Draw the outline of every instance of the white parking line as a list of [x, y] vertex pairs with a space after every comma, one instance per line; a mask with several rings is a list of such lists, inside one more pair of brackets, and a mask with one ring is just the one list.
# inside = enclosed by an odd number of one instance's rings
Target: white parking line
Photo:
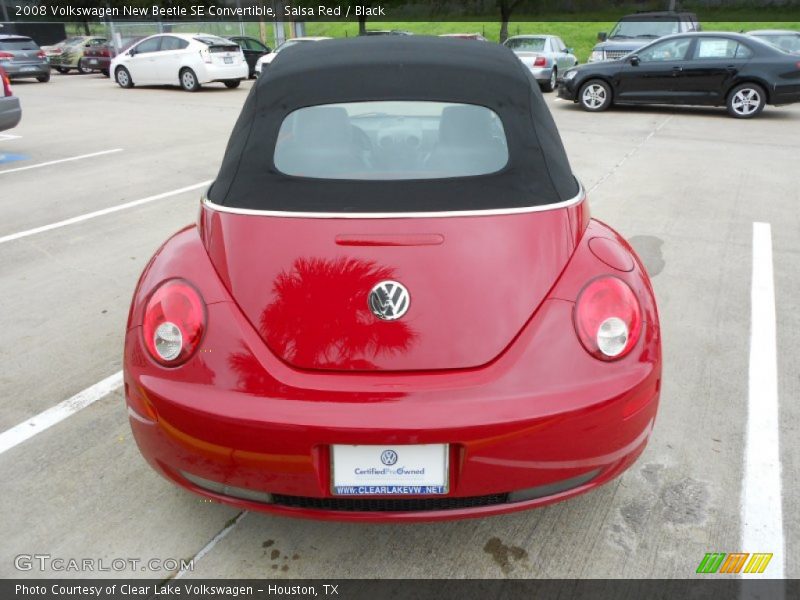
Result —
[[0, 170], [0, 175], [8, 174], [47, 166], [89, 158], [104, 155], [115, 153], [123, 151], [121, 148], [117, 148], [93, 153], [44, 162], [12, 169]]
[[74, 414], [114, 391], [122, 385], [122, 370], [112, 375], [56, 405], [0, 434], [0, 454], [12, 448]]
[[8, 141], [17, 139], [21, 139], [21, 136], [17, 135], [9, 134], [0, 134], [0, 141]]
[[163, 193], [103, 209], [81, 215], [46, 225], [16, 233], [0, 237], [0, 244], [23, 238], [47, 231], [73, 224], [141, 205], [208, 186], [213, 180], [209, 180], [199, 183]]
[[[215, 545], [225, 537], [235, 528], [239, 521], [249, 513], [242, 511], [231, 521], [208, 543], [191, 559], [192, 568], [195, 562], [203, 558], [206, 554], [212, 550]], [[182, 569], [172, 579], [180, 579], [190, 570]]]
[[751, 302], [751, 327], [749, 369], [748, 415], [747, 419], [742, 496], [742, 551], [752, 553], [772, 553], [773, 557], [763, 577], [784, 578], [784, 540], [782, 510], [782, 492], [779, 435], [779, 411], [777, 371], [776, 324], [771, 231], [770, 224], [755, 222], [753, 226], [753, 248]]

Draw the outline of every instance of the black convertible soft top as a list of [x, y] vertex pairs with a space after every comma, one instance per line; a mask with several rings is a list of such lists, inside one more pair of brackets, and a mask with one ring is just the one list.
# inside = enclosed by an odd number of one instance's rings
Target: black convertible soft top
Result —
[[[453, 211], [517, 208], [559, 203], [574, 197], [580, 188], [573, 176], [557, 129], [534, 78], [510, 50], [492, 43], [417, 36], [378, 36], [300, 44], [283, 51], [263, 73], [251, 91], [231, 135], [217, 179], [207, 195], [211, 202], [228, 207], [273, 211], [351, 213]], [[509, 159], [504, 169], [487, 175], [433, 179], [386, 180], [318, 179], [285, 175], [274, 166], [273, 157], [279, 129], [286, 115], [297, 109], [316, 105], [381, 100], [434, 101], [479, 105], [491, 109], [501, 118], [507, 140]]]

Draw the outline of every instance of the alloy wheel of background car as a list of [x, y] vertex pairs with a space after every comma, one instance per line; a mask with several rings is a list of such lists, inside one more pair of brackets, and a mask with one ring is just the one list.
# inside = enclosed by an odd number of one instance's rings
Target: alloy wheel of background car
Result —
[[611, 105], [612, 95], [611, 89], [605, 82], [598, 80], [592, 80], [583, 85], [580, 91], [579, 96], [581, 105], [586, 111], [597, 112], [605, 110]]
[[125, 67], [119, 67], [115, 72], [115, 77], [116, 81], [120, 87], [127, 88], [133, 87], [133, 82], [129, 72]]
[[544, 89], [548, 92], [552, 92], [556, 88], [557, 82], [557, 68], [555, 67], [551, 70], [551, 75], [549, 81], [545, 85]]
[[743, 84], [734, 88], [730, 93], [728, 97], [727, 106], [729, 114], [736, 118], [751, 118], [759, 114], [763, 109], [765, 105], [765, 92], [761, 87], [755, 84]]
[[77, 68], [80, 74], [90, 74], [94, 71], [90, 68], [88, 68], [83, 65], [83, 59], [79, 59]]
[[38, 82], [44, 83], [49, 82], [50, 78], [50, 74], [48, 72], [48, 74], [40, 76], [36, 78]]
[[180, 72], [180, 79], [181, 87], [185, 90], [191, 92], [197, 91], [200, 87], [195, 74], [191, 69], [187, 68]]

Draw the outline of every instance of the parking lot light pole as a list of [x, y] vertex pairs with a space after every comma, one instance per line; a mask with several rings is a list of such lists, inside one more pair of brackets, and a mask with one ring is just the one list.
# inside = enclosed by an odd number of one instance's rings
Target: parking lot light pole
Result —
[[241, 0], [236, 0], [236, 3], [237, 11], [239, 14], [238, 21], [239, 19], [240, 36], [244, 37], [245, 35], [245, 27], [244, 22], [241, 15]]

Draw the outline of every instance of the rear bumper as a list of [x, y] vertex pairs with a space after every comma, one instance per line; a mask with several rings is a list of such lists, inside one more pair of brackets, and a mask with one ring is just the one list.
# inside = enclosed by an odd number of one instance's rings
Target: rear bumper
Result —
[[112, 58], [108, 57], [84, 57], [82, 63], [84, 67], [99, 70], [105, 71], [109, 70]]
[[547, 83], [552, 75], [553, 67], [529, 67], [530, 72], [536, 80], [540, 83]]
[[239, 64], [225, 65], [205, 64], [202, 73], [198, 72], [197, 75], [200, 83], [207, 83], [219, 81], [242, 80], [249, 78], [249, 67], [245, 61]]
[[32, 78], [44, 76], [50, 73], [50, 65], [46, 62], [40, 62], [42, 63], [24, 64], [5, 63], [1, 65], [11, 79]]
[[771, 95], [771, 104], [776, 105], [785, 105], [800, 102], [800, 85], [785, 85], [781, 86], [776, 86]]
[[[510, 512], [559, 501], [602, 485], [624, 471], [642, 452], [652, 431], [658, 405], [661, 371], [658, 327], [648, 325], [640, 343], [639, 358], [604, 366], [584, 352], [574, 335], [562, 335], [571, 324], [572, 303], [553, 299], [546, 302], [524, 336], [534, 349], [555, 334], [561, 342], [531, 356], [506, 358], [478, 372], [408, 375], [408, 382], [390, 385], [384, 378], [367, 375], [309, 375], [282, 366], [265, 351], [241, 352], [261, 345], [233, 305], [226, 302], [209, 305], [209, 321], [244, 332], [240, 340], [223, 342], [211, 329], [203, 345], [212, 349], [183, 381], [161, 376], [149, 364], [138, 328], [128, 331], [125, 354], [125, 387], [132, 431], [143, 455], [160, 474], [190, 491], [236, 507], [308, 518], [363, 521], [456, 519]], [[403, 445], [449, 443], [449, 492], [443, 496], [409, 497], [344, 497], [331, 495], [330, 445], [335, 444]], [[224, 365], [232, 366], [244, 378], [238, 380]], [[207, 383], [199, 383], [202, 368]], [[607, 377], [597, 376], [605, 368]]]
[[21, 119], [22, 113], [18, 97], [13, 96], [0, 98], [0, 131], [8, 130], [17, 126]]

